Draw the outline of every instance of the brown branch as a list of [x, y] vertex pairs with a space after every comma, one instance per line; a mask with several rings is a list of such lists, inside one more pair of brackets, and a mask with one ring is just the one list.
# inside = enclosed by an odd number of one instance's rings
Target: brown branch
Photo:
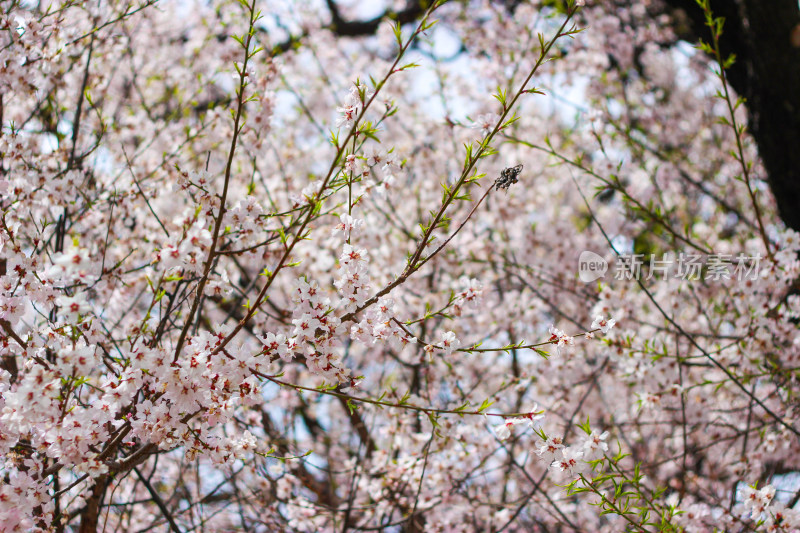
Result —
[[152, 486], [148, 479], [142, 474], [138, 468], [134, 467], [133, 470], [150, 494], [154, 502], [170, 525], [170, 528], [177, 533], [181, 533], [181, 531], [177, 525], [171, 513], [158, 493]]
[[86, 506], [81, 513], [81, 521], [78, 533], [95, 533], [98, 529], [99, 518], [101, 505], [107, 488], [111, 478], [107, 475], [101, 475], [96, 479], [90, 495], [86, 500]]
[[197, 287], [195, 297], [179, 337], [173, 358], [174, 363], [179, 357], [194, 316], [204, 295], [205, 286], [209, 277], [211, 268], [216, 256], [216, 248], [224, 215], [226, 211], [225, 207], [232, 169], [233, 161], [241, 128], [240, 124], [243, 118], [246, 99], [245, 94], [245, 89], [248, 84], [248, 63], [254, 54], [251, 50], [251, 44], [254, 33], [253, 29], [257, 14], [255, 8], [255, 0], [248, 6], [249, 12], [248, 34], [243, 46], [245, 54], [241, 69], [239, 73], [239, 85], [237, 97], [237, 109], [235, 114], [233, 131], [224, 178], [223, 189], [220, 199], [219, 213], [216, 218], [208, 256], [204, 265], [203, 275]]

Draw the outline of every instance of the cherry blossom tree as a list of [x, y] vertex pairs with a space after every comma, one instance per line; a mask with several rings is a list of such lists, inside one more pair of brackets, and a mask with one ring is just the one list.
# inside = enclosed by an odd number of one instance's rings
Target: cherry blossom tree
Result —
[[765, 154], [764, 122], [752, 137], [753, 109], [737, 94], [743, 73], [728, 47], [727, 25], [705, 0], [690, 8], [704, 27], [696, 47], [683, 40], [669, 2], [491, 1], [385, 3], [376, 16], [371, 3], [227, 1], [193, 2], [115, 1], [43, 3], [7, 1], [0, 15], [0, 444], [3, 454], [0, 511], [1, 531], [602, 531], [797, 531], [800, 527], [800, 425], [797, 421], [800, 299], [800, 244], [775, 175], [775, 153]]

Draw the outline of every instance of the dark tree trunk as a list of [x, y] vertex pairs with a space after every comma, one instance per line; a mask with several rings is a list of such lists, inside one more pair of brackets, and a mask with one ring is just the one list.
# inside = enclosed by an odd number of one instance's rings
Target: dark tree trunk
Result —
[[[740, 96], [745, 97], [749, 118], [749, 129], [756, 141], [760, 155], [767, 172], [767, 180], [775, 197], [780, 217], [788, 227], [800, 231], [800, 9], [797, 0], [711, 0], [711, 8], [715, 17], [724, 17], [725, 21], [720, 45], [723, 58], [735, 53], [736, 61], [727, 72], [730, 83]], [[663, 0], [666, 4], [682, 15], [674, 19], [689, 21], [687, 26], [676, 24], [680, 37], [693, 42], [699, 39], [710, 42], [710, 37], [702, 9], [692, 0]]]
[[95, 480], [95, 484], [89, 497], [86, 501], [86, 506], [81, 513], [81, 520], [79, 529], [79, 533], [95, 533], [98, 528], [102, 505], [106, 490], [110, 482], [110, 477], [107, 475], [101, 475]]
[[[749, 116], [749, 129], [755, 139], [767, 173], [766, 179], [776, 199], [779, 215], [787, 226], [800, 232], [800, 9], [797, 0], [710, 0], [714, 16], [726, 18], [720, 44], [724, 58], [735, 53], [736, 61], [727, 73], [730, 83], [739, 95], [745, 98]], [[340, 14], [335, 0], [326, 0], [332, 16], [331, 30], [342, 36], [361, 36], [375, 33], [381, 19], [391, 17], [403, 23], [410, 22], [425, 12], [421, 0], [408, 1], [405, 9], [398, 13], [387, 13], [368, 21], [345, 21]], [[702, 39], [709, 43], [710, 37], [702, 10], [694, 0], [662, 0], [673, 12], [676, 30], [681, 38], [691, 42]], [[517, 4], [506, 0], [503, 4]]]

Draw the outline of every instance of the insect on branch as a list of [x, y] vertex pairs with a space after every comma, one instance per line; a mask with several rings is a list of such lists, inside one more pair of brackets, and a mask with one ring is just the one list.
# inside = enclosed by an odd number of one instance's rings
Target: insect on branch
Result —
[[520, 164], [509, 168], [505, 168], [501, 173], [500, 177], [495, 182], [495, 190], [504, 189], [508, 189], [512, 185], [518, 182], [518, 177], [521, 172], [523, 165]]

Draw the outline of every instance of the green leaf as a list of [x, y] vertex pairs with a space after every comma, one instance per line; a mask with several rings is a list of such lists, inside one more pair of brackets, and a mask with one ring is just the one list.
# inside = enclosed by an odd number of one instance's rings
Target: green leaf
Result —
[[478, 412], [482, 412], [489, 408], [489, 407], [495, 403], [496, 402], [490, 401], [487, 397], [482, 403], [478, 409]]
[[408, 403], [408, 399], [409, 399], [411, 395], [411, 391], [407, 391], [403, 396], [398, 402], [398, 405], [404, 405]]

